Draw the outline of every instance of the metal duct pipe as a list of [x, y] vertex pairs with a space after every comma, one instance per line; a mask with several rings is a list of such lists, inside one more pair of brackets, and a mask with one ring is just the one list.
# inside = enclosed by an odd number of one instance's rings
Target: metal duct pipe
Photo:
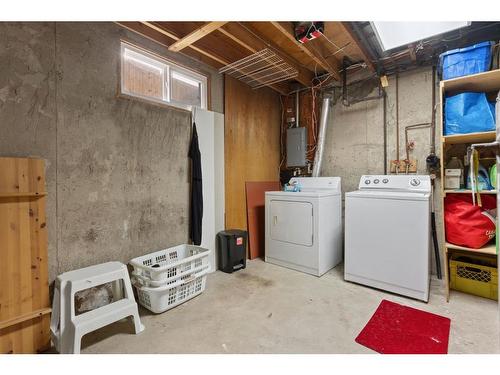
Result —
[[316, 150], [313, 169], [312, 174], [313, 177], [319, 177], [320, 173], [323, 155], [324, 144], [325, 140], [327, 123], [329, 112], [331, 98], [324, 98], [321, 111], [320, 124], [319, 132]]
[[297, 90], [296, 95], [296, 104], [295, 102], [296, 110], [295, 116], [296, 118], [296, 127], [298, 128], [300, 126], [299, 111], [299, 102], [300, 94]]

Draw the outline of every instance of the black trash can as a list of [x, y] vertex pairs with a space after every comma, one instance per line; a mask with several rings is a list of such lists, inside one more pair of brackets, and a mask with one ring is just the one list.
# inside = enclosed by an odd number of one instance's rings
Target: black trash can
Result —
[[246, 266], [246, 255], [247, 233], [246, 231], [233, 229], [219, 232], [217, 235], [218, 263], [218, 269], [227, 273], [231, 273], [240, 269], [244, 269]]

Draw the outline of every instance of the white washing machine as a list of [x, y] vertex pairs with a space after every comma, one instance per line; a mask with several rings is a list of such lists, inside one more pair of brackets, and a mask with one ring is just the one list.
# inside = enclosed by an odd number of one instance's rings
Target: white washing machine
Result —
[[342, 220], [341, 179], [337, 177], [304, 177], [302, 178], [291, 178], [290, 183], [297, 182], [301, 185], [301, 192], [288, 192], [278, 191], [265, 193], [266, 227], [265, 231], [266, 235], [265, 261], [271, 263], [314, 275], [320, 276], [342, 261]]
[[431, 237], [430, 214], [431, 184], [429, 176], [417, 175], [380, 175], [378, 176], [362, 176], [359, 185], [359, 190], [346, 193], [345, 204], [345, 280], [358, 283], [428, 302], [430, 275], [430, 245]]

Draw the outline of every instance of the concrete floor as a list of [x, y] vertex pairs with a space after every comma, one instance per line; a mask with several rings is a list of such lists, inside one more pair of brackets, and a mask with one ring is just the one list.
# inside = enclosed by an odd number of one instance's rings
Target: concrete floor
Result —
[[500, 353], [498, 314], [498, 304], [494, 301], [453, 291], [449, 303], [445, 302], [444, 289], [436, 278], [432, 280], [430, 300], [427, 304], [343, 281], [343, 271], [341, 265], [319, 278], [266, 263], [260, 260], [248, 261], [246, 269], [233, 274], [219, 272], [209, 275], [206, 292], [166, 313], [155, 315], [141, 308], [142, 321], [147, 330], [138, 335], [132, 334], [132, 324], [124, 320], [83, 337], [82, 353], [375, 353], [369, 349], [356, 343], [354, 339], [370, 318], [383, 298], [451, 318], [449, 353]]

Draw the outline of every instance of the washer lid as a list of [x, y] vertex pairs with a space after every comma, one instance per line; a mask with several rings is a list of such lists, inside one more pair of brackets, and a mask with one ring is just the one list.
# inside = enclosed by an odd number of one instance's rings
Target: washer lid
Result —
[[431, 194], [426, 192], [403, 192], [399, 191], [377, 190], [359, 190], [355, 191], [346, 193], [346, 197], [353, 198], [359, 198], [382, 199], [409, 200], [416, 201], [423, 201], [430, 200]]

